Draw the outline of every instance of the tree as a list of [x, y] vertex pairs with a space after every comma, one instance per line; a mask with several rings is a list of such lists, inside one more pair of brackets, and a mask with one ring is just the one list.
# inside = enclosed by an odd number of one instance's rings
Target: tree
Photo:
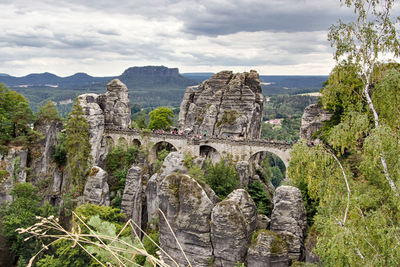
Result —
[[172, 124], [172, 120], [174, 115], [172, 110], [170, 108], [166, 107], [159, 107], [149, 113], [150, 118], [148, 127], [153, 130], [156, 129], [168, 130]]
[[132, 122], [132, 127], [136, 129], [143, 129], [147, 128], [146, 120], [147, 118], [147, 114], [145, 110], [143, 110], [135, 114], [134, 118]]
[[80, 105], [78, 99], [76, 99], [73, 106], [66, 125], [66, 133], [65, 148], [67, 152], [67, 170], [71, 176], [74, 187], [75, 194], [78, 194], [82, 192], [84, 188], [85, 179], [87, 174], [91, 159], [91, 146], [89, 140], [89, 125], [84, 115], [83, 109]]
[[[374, 83], [373, 74], [378, 64], [379, 57], [383, 54], [391, 53], [396, 57], [400, 56], [399, 41], [397, 38], [395, 25], [392, 23], [390, 13], [394, 0], [388, 0], [380, 1], [374, 0], [342, 0], [348, 8], [353, 7], [357, 17], [356, 21], [347, 24], [341, 21], [336, 25], [331, 27], [328, 38], [335, 50], [334, 58], [338, 61], [344, 58], [350, 63], [355, 64], [358, 75], [363, 83], [363, 95], [373, 116], [375, 129], [380, 126], [380, 119], [371, 96], [371, 91]], [[389, 172], [386, 160], [382, 153], [380, 159], [386, 179], [393, 191], [398, 194], [396, 186]]]
[[34, 131], [30, 127], [33, 122], [35, 117], [30, 107], [27, 99], [20, 94], [7, 88], [2, 84], [0, 84], [0, 145], [4, 146], [10, 142], [24, 146], [34, 142], [39, 138], [38, 134]]
[[[317, 236], [315, 251], [326, 266], [400, 266], [400, 254], [396, 249], [400, 235], [398, 224], [400, 220], [400, 201], [397, 189], [400, 181], [400, 128], [399, 119], [394, 116], [400, 103], [397, 90], [400, 86], [400, 64], [380, 62], [377, 58], [383, 53], [390, 51], [397, 55], [398, 43], [393, 38], [396, 33], [390, 21], [389, 12], [393, 1], [346, 1], [346, 6], [354, 6], [358, 18], [355, 22], [332, 27], [329, 37], [332, 43], [337, 49], [335, 56], [338, 60], [342, 57], [346, 57], [346, 61], [341, 61], [332, 71], [326, 85], [322, 91], [322, 105], [333, 113], [333, 118], [320, 130], [323, 142], [311, 148], [304, 143], [296, 144], [292, 151], [288, 175], [295, 186], [299, 187], [305, 200], [309, 223]], [[370, 18], [371, 13], [375, 19]]]
[[28, 236], [25, 234], [17, 234], [16, 229], [30, 226], [36, 222], [36, 216], [47, 216], [55, 214], [55, 209], [47, 203], [42, 208], [40, 205], [40, 199], [36, 188], [31, 183], [20, 183], [15, 185], [11, 191], [11, 195], [13, 198], [13, 202], [6, 204], [1, 210], [3, 229], [3, 234], [11, 245], [11, 250], [19, 257], [18, 262], [18, 266], [26, 266], [29, 260], [35, 253], [38, 248], [40, 248], [40, 242], [34, 239], [24, 240]]
[[47, 101], [44, 105], [40, 105], [37, 114], [37, 122], [40, 122], [47, 123], [51, 121], [59, 121], [61, 120], [61, 116], [60, 118], [58, 111], [54, 102], [49, 100], [47, 100]]
[[220, 161], [214, 164], [210, 162], [207, 163], [206, 168], [205, 181], [214, 191], [221, 199], [225, 198], [231, 192], [238, 188], [239, 184], [239, 176], [236, 170], [234, 165], [230, 161], [226, 162], [223, 158]]

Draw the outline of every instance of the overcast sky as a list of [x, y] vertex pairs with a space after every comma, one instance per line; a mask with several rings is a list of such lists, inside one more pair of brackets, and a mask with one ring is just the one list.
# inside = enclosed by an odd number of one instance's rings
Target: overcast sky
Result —
[[61, 76], [68, 76], [80, 71], [95, 76], [108, 76], [119, 75], [127, 68], [133, 66], [160, 65], [179, 68], [181, 72], [215, 72], [226, 69], [237, 71], [248, 71], [253, 68], [265, 75], [283, 74], [310, 75], [327, 75], [333, 66], [332, 51], [327, 40], [327, 29], [340, 18], [345, 19], [352, 13], [344, 7], [340, 8], [340, 0], [154, 0], [12, 0], [0, 0], [0, 72], [16, 76], [22, 76], [30, 73], [51, 72]]

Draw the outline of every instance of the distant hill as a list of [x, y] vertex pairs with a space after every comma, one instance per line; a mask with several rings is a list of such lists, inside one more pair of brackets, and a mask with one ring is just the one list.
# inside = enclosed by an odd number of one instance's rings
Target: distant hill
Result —
[[71, 76], [65, 77], [60, 77], [51, 73], [30, 74], [22, 77], [16, 77], [5, 74], [0, 75], [0, 83], [4, 83], [9, 88], [19, 92], [29, 99], [33, 108], [36, 109], [40, 103], [42, 103], [49, 99], [58, 103], [65, 103], [64, 100], [73, 99], [80, 94], [92, 92], [95, 93], [104, 93], [108, 82], [115, 78], [119, 79], [127, 85], [133, 105], [144, 107], [154, 107], [164, 105], [179, 106], [184, 93], [187, 86], [196, 85], [197, 81], [182, 76], [179, 72], [178, 68], [168, 68], [164, 66], [146, 66], [144, 67], [132, 67], [125, 70], [121, 75], [113, 77], [94, 77], [84, 73], [77, 73]]
[[6, 74], [0, 75], [0, 83], [4, 83], [7, 87], [33, 87], [44, 86], [65, 88], [80, 87], [87, 85], [104, 81], [109, 79], [112, 77], [92, 77], [85, 73], [77, 73], [71, 76], [65, 77], [60, 77], [56, 75], [51, 73], [45, 72], [46, 73], [31, 74], [24, 76], [20, 77], [16, 77], [12, 76]]

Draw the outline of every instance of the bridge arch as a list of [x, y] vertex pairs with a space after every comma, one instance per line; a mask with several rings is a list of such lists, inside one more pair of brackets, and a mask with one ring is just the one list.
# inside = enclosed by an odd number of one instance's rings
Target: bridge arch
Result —
[[134, 138], [131, 143], [132, 146], [140, 147], [141, 145], [141, 141], [138, 139]]
[[287, 169], [289, 165], [290, 157], [290, 149], [282, 149], [275, 147], [258, 147], [260, 148], [253, 149], [250, 154], [249, 160], [255, 155], [261, 152], [268, 152], [274, 154], [280, 158], [283, 162], [286, 168]]
[[212, 163], [213, 161], [214, 163], [219, 161], [221, 157], [221, 155], [216, 148], [210, 145], [200, 145], [199, 151], [200, 155], [200, 156], [211, 159]]
[[149, 158], [149, 160], [151, 164], [155, 162], [160, 152], [165, 149], [166, 150], [170, 152], [177, 151], [177, 149], [172, 143], [165, 141], [159, 141], [153, 145], [150, 151]]
[[111, 136], [107, 136], [105, 137], [106, 147], [108, 148], [112, 148], [115, 144], [114, 140]]
[[117, 145], [120, 146], [127, 147], [128, 145], [128, 140], [124, 137], [121, 136], [121, 138], [120, 136], [117, 142]]
[[286, 176], [286, 167], [282, 159], [277, 155], [273, 153], [266, 151], [261, 151], [252, 155], [249, 161], [250, 173], [254, 174], [258, 174], [260, 178], [264, 181], [270, 180], [275, 188], [279, 186]]

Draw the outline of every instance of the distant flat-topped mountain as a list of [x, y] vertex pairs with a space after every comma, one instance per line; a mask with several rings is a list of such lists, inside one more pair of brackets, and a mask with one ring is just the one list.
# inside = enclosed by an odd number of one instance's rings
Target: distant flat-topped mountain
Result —
[[164, 66], [146, 66], [144, 67], [132, 67], [127, 69], [119, 76], [117, 78], [127, 85], [128, 88], [142, 88], [165, 87], [163, 88], [179, 87], [179, 88], [188, 86], [196, 84], [196, 82], [179, 74], [179, 68], [168, 68]]

